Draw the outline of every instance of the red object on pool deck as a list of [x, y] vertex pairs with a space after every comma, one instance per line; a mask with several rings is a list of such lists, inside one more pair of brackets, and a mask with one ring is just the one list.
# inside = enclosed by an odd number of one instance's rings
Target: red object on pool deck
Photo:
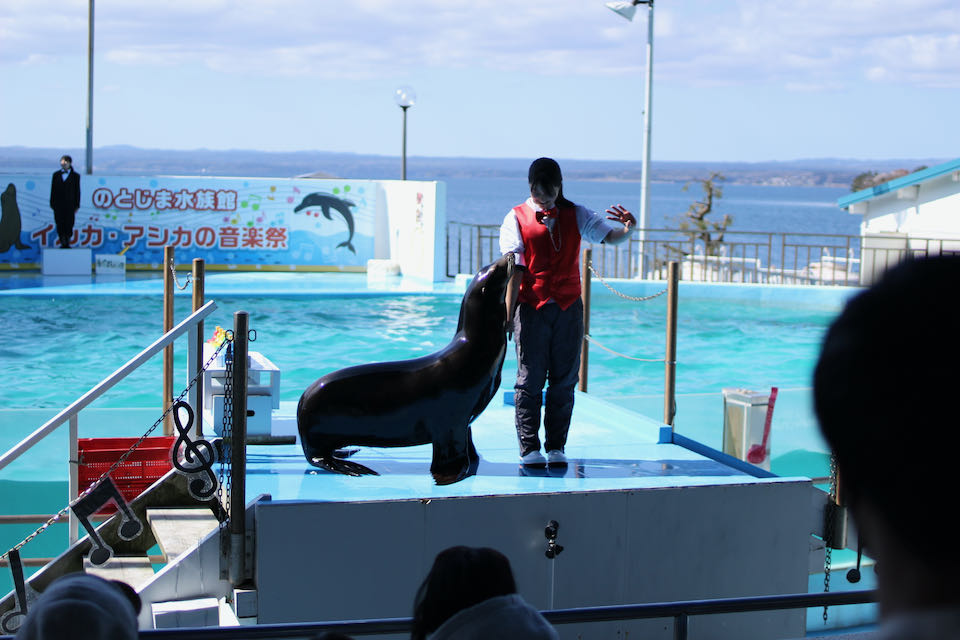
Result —
[[[130, 502], [172, 468], [171, 450], [176, 440], [175, 436], [147, 437], [110, 475], [125, 501]], [[138, 438], [78, 438], [79, 478], [78, 486], [79, 494], [86, 490], [124, 454], [137, 442]], [[118, 509], [111, 501], [96, 513], [101, 514], [112, 514]]]
[[762, 443], [758, 445], [752, 445], [749, 450], [747, 456], [747, 461], [753, 464], [759, 464], [763, 462], [768, 453], [768, 444], [774, 407], [778, 393], [778, 387], [772, 387], [771, 390], [765, 421]]

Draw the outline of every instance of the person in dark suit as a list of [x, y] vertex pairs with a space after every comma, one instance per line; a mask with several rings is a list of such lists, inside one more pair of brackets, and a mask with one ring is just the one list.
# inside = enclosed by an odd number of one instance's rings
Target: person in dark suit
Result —
[[56, 228], [61, 248], [69, 248], [75, 221], [75, 215], [80, 206], [80, 177], [72, 167], [72, 158], [68, 155], [63, 155], [60, 160], [61, 170], [53, 172], [50, 195], [50, 206], [54, 213]]

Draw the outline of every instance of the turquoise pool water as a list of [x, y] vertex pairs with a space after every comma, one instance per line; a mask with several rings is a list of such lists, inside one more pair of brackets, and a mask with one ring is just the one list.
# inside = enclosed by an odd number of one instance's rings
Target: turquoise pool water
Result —
[[[810, 379], [822, 334], [852, 290], [750, 285], [711, 285], [681, 283], [678, 309], [676, 430], [718, 449], [722, 439], [722, 387], [780, 388], [771, 437], [774, 471], [789, 475], [800, 473], [816, 477], [826, 474], [826, 448], [817, 433], [810, 407]], [[263, 274], [214, 274], [207, 277], [207, 298], [216, 300], [219, 307], [204, 328], [209, 337], [217, 325], [232, 327], [234, 310], [247, 310], [257, 339], [250, 347], [271, 359], [281, 370], [281, 400], [296, 401], [308, 384], [325, 373], [354, 364], [418, 357], [440, 349], [454, 336], [463, 287], [396, 284], [368, 288], [365, 276], [353, 274]], [[9, 446], [41, 424], [3, 418], [15, 409], [60, 409], [98, 383], [162, 334], [162, 287], [157, 279], [137, 279], [119, 283], [89, 284], [0, 290], [0, 318], [8, 328], [0, 357], [7, 371], [18, 372], [0, 392], [0, 445]], [[588, 392], [661, 420], [663, 407], [666, 295], [642, 303], [618, 297], [595, 281], [590, 326], [594, 342], [589, 355]], [[99, 400], [94, 407], [160, 407], [161, 358], [155, 358]], [[615, 288], [628, 295], [646, 295], [663, 289], [662, 282], [615, 282]], [[176, 348], [175, 388], [183, 382], [186, 347], [182, 339]], [[503, 373], [504, 388], [511, 388], [517, 365], [511, 343]], [[191, 312], [188, 294], [177, 295], [175, 316], [179, 320]]]

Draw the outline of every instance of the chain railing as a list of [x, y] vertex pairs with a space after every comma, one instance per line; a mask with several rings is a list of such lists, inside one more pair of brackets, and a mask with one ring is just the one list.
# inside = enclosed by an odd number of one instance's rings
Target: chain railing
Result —
[[[75, 401], [8, 451], [0, 456], [0, 469], [4, 468], [55, 430], [65, 424], [70, 424], [70, 460], [78, 460], [76, 446], [78, 415], [81, 411], [183, 334], [190, 333], [191, 340], [195, 340], [196, 325], [216, 309], [216, 305], [212, 300], [142, 351], [123, 366]], [[75, 500], [78, 494], [76, 465], [71, 465], [68, 502]], [[77, 522], [71, 515], [70, 522], [70, 539], [75, 542], [77, 534]], [[191, 379], [199, 373], [188, 368], [188, 377]]]
[[[593, 267], [606, 278], [666, 280], [669, 261], [679, 262], [681, 279], [687, 281], [808, 285], [861, 286], [868, 284], [885, 268], [909, 256], [916, 257], [946, 253], [960, 253], [960, 239], [909, 237], [902, 234], [881, 234], [861, 235], [735, 231], [728, 230], [718, 239], [716, 232], [708, 238], [696, 232], [665, 228], [649, 228], [618, 245], [588, 244], [593, 251]], [[474, 273], [499, 257], [499, 226], [450, 222], [447, 228], [446, 272], [449, 278], [461, 273]]]

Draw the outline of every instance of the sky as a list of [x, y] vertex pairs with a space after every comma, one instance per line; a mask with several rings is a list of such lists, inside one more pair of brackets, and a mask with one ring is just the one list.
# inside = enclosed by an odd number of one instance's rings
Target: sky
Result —
[[[417, 99], [407, 113], [407, 154], [412, 156], [642, 160], [648, 9], [641, 4], [632, 23], [606, 8], [602, 0], [101, 0], [95, 1], [93, 146], [124, 145], [157, 149], [253, 149], [267, 151], [327, 151], [400, 156], [403, 113], [393, 99], [398, 87], [412, 87]], [[954, 158], [960, 156], [960, 4], [955, 0], [656, 0], [654, 11], [651, 154], [653, 161], [784, 161], [808, 158]], [[87, 116], [88, 0], [4, 0], [0, 5], [0, 146], [85, 148]]]

